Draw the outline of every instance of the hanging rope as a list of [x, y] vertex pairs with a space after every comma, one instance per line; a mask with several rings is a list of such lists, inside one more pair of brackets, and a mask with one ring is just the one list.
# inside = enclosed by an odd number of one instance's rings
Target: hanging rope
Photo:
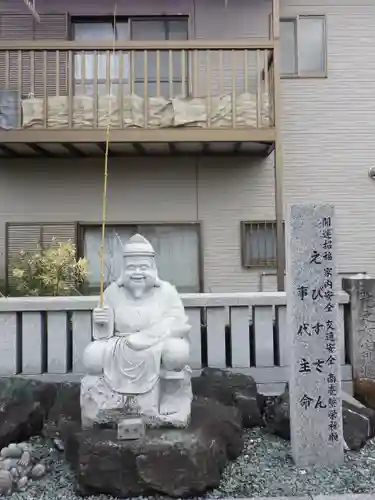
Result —
[[[103, 308], [104, 302], [104, 292], [105, 270], [105, 234], [106, 222], [107, 200], [108, 169], [108, 161], [110, 137], [111, 102], [112, 92], [112, 80], [110, 75], [109, 104], [108, 116], [106, 132], [105, 160], [104, 163], [104, 176], [102, 200], [102, 217], [101, 240], [100, 263], [100, 307]], [[116, 24], [117, 4], [115, 4], [114, 8], [113, 23], [114, 21], [113, 32], [113, 45], [112, 49], [113, 55], [113, 61], [115, 61], [116, 35]], [[111, 65], [108, 70], [110, 71]]]

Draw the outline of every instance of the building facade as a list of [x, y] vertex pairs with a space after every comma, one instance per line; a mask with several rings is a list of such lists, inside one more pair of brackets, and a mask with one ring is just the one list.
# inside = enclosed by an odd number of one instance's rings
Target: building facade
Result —
[[[369, 209], [375, 197], [375, 183], [367, 174], [375, 159], [373, 82], [375, 78], [375, 6], [372, 0], [283, 0], [280, 5], [279, 76], [273, 60], [272, 0], [181, 0], [117, 1], [116, 7], [97, 0], [66, 1], [36, 0], [41, 22], [34, 20], [22, 2], [0, 1], [0, 89], [3, 93], [3, 123], [0, 137], [0, 278], [4, 281], [19, 249], [33, 249], [38, 241], [47, 244], [53, 237], [76, 240], [79, 253], [90, 259], [90, 289], [96, 292], [99, 281], [99, 258], [106, 124], [111, 123], [108, 170], [107, 243], [107, 276], [109, 281], [121, 264], [121, 242], [138, 230], [151, 239], [159, 256], [160, 276], [174, 282], [182, 292], [210, 291], [215, 292], [267, 291], [276, 289], [275, 162], [275, 153], [283, 163], [283, 207], [292, 202], [330, 202], [336, 206], [339, 271], [343, 276], [360, 272], [375, 273], [375, 219]], [[50, 110], [54, 98], [69, 97], [68, 112], [56, 98], [56, 109]], [[23, 113], [14, 112], [20, 100], [24, 100]], [[74, 100], [75, 96], [90, 96], [89, 100]], [[281, 95], [275, 106], [274, 93]], [[115, 95], [114, 104], [107, 95]]]

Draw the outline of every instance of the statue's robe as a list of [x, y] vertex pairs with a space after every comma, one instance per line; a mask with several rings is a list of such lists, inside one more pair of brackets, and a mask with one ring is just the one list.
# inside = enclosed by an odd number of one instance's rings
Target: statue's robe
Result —
[[159, 379], [162, 353], [165, 340], [171, 337], [185, 337], [178, 333], [187, 323], [187, 318], [181, 300], [177, 291], [171, 284], [159, 280], [149, 295], [140, 299], [134, 299], [120, 283], [112, 283], [106, 290], [104, 294], [104, 306], [109, 308], [111, 312], [110, 328], [113, 334], [106, 342], [103, 358], [103, 368], [104, 378], [109, 387], [114, 391], [126, 395], [142, 395], [153, 389]]

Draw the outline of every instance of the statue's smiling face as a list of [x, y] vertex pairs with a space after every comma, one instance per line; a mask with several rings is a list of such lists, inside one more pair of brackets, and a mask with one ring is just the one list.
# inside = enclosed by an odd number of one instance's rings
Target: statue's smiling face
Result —
[[155, 262], [153, 258], [138, 256], [129, 256], [124, 258], [124, 270], [123, 279], [124, 285], [135, 291], [137, 290], [142, 293], [148, 290], [154, 286], [156, 281], [157, 273]]

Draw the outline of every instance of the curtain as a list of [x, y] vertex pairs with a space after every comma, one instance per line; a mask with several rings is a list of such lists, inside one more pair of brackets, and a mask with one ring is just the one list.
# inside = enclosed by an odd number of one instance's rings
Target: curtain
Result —
[[274, 224], [262, 225], [255, 223], [254, 225], [247, 226], [246, 237], [246, 241], [245, 250], [246, 248], [245, 262], [249, 265], [265, 264], [267, 265], [273, 263], [276, 259], [276, 229]]
[[[122, 267], [122, 246], [121, 242], [125, 242], [136, 232], [136, 228], [128, 227], [123, 226], [119, 228], [107, 227], [105, 237], [105, 260], [104, 279], [106, 286], [117, 279], [120, 275]], [[97, 289], [100, 284], [100, 261], [101, 239], [101, 227], [87, 227], [84, 232], [84, 256], [88, 261], [89, 275], [88, 282], [90, 288]]]
[[142, 226], [142, 233], [152, 244], [156, 253], [156, 261], [161, 279], [168, 281], [175, 285], [180, 292], [191, 293], [200, 291], [199, 282], [199, 242], [197, 228], [196, 226], [177, 226]]
[[[128, 22], [122, 22], [116, 23], [116, 30], [115, 35], [113, 23], [78, 23], [74, 24], [74, 39], [84, 41], [113, 41], [114, 35], [116, 40], [128, 40]], [[112, 94], [117, 95], [118, 93], [120, 74], [120, 55], [110, 51], [109, 58], [109, 86], [107, 76], [107, 53], [103, 52], [98, 52], [96, 74], [98, 83], [97, 88], [98, 95]], [[81, 54], [76, 53], [74, 57], [75, 93], [79, 95], [94, 95], [94, 90], [93, 86], [95, 71], [95, 59], [94, 55], [89, 53]], [[123, 88], [126, 94], [127, 84], [129, 80], [129, 53], [122, 53], [122, 71]]]
[[[156, 261], [160, 278], [170, 282], [181, 292], [191, 293], [200, 291], [199, 268], [199, 239], [197, 226], [163, 225], [158, 226], [142, 225], [141, 227], [131, 226], [108, 227], [106, 231], [105, 246], [105, 282], [107, 286], [120, 276], [123, 260], [122, 247], [132, 235], [138, 231], [150, 241], [156, 251]], [[97, 292], [100, 282], [100, 262], [101, 228], [88, 226], [84, 230], [84, 257], [88, 260], [89, 272], [89, 287], [93, 293]]]

